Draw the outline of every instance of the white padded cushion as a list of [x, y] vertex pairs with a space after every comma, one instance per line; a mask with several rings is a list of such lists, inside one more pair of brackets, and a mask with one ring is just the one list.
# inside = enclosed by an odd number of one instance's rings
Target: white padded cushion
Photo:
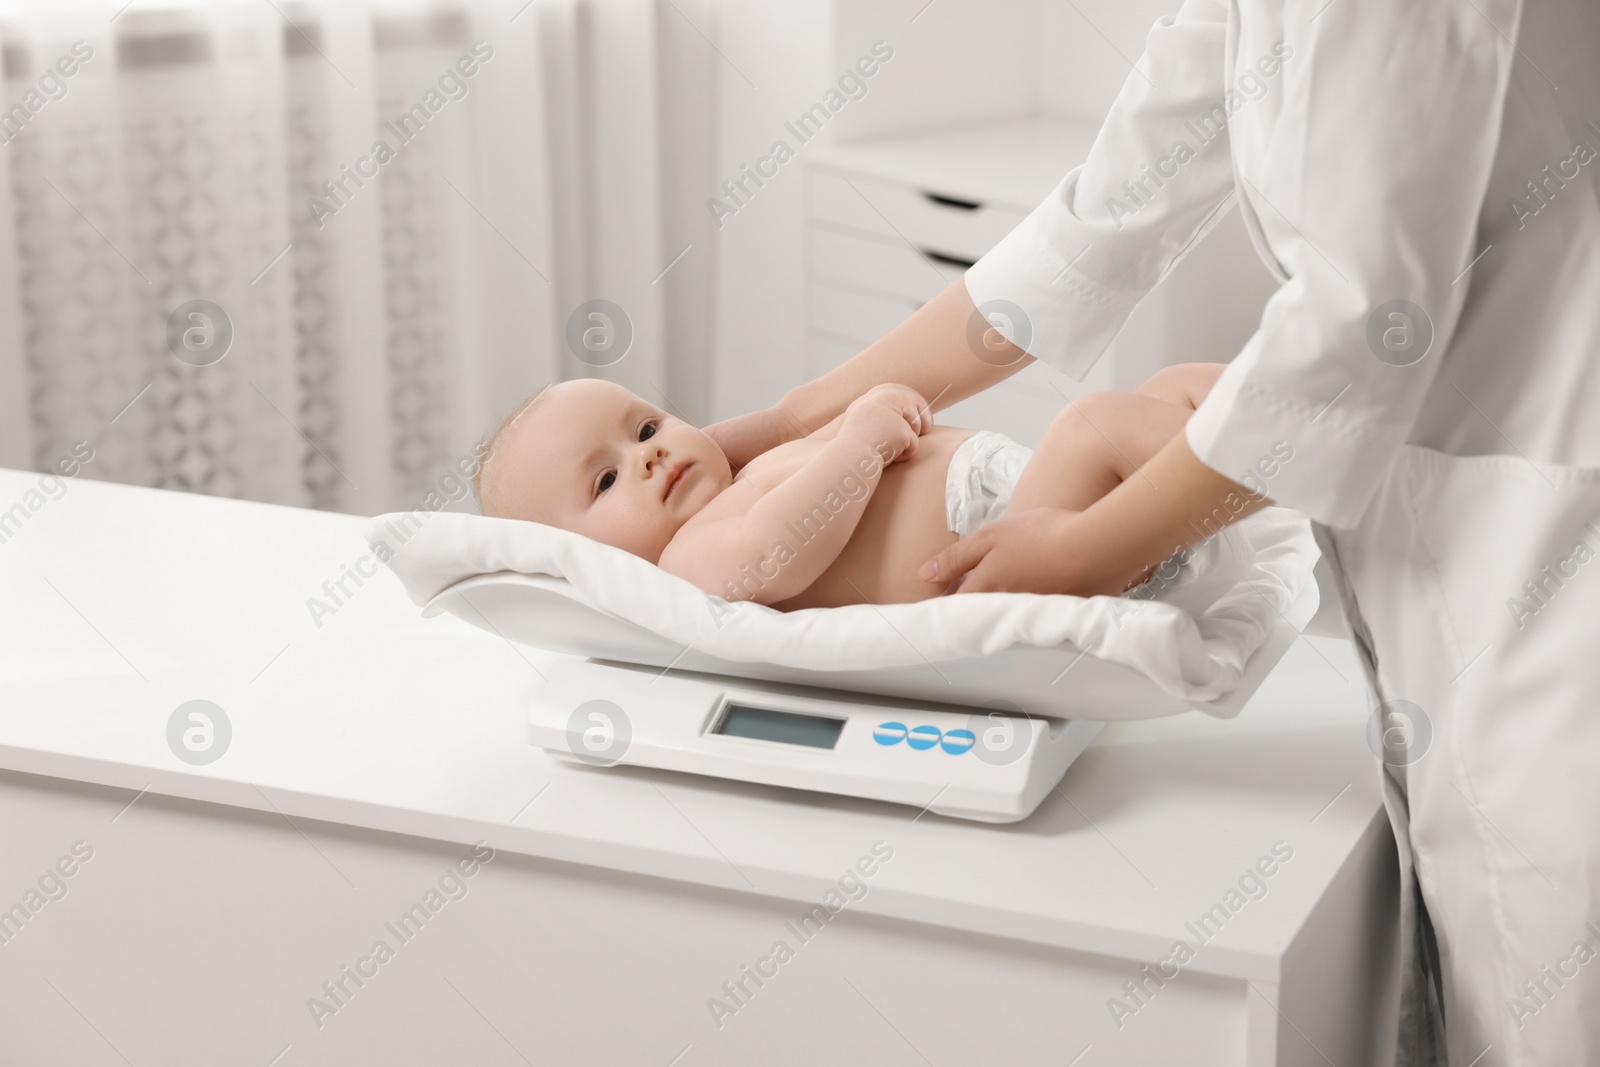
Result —
[[[1215, 700], [1238, 683], [1244, 665], [1301, 593], [1319, 555], [1306, 520], [1296, 512], [1270, 507], [1205, 542], [1152, 602], [1126, 598], [994, 593], [947, 596], [910, 604], [866, 605], [787, 612], [748, 602], [729, 603], [639, 558], [572, 533], [530, 522], [453, 513], [379, 515], [367, 528], [368, 541], [401, 580], [419, 607], [462, 581], [499, 572], [551, 576], [569, 584], [572, 599], [602, 615], [661, 636], [675, 648], [692, 649], [705, 663], [766, 665], [836, 675], [972, 660], [1019, 648], [1058, 649], [1068, 660], [1083, 653], [1141, 674], [1163, 692], [1192, 703]], [[551, 616], [547, 641], [540, 636], [540, 598], [530, 595], [518, 638], [561, 651], [568, 623]]]

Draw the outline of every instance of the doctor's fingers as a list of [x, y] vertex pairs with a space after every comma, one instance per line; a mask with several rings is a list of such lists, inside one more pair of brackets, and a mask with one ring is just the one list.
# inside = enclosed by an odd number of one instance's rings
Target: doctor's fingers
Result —
[[1033, 593], [1054, 591], [1050, 586], [1054, 580], [1048, 575], [1041, 575], [1033, 564], [1033, 556], [1010, 550], [1002, 543], [998, 543], [977, 560], [946, 589], [942, 595], [997, 592], [1028, 592]]
[[[926, 580], [932, 582], [955, 582], [979, 564], [995, 544], [995, 537], [990, 526], [980, 530], [946, 548], [923, 565], [919, 573]], [[947, 594], [955, 591], [955, 584], [944, 590]], [[973, 591], [967, 587], [969, 583], [962, 581], [963, 591]]]

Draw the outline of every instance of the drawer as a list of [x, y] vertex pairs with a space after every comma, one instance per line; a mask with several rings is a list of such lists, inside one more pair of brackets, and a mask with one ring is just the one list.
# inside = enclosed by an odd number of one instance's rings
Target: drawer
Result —
[[880, 238], [812, 225], [809, 229], [809, 269], [813, 278], [912, 301], [920, 305], [930, 299], [963, 274], [968, 262], [955, 257], [920, 253], [896, 238], [886, 242]]
[[816, 280], [811, 287], [810, 325], [813, 329], [846, 341], [859, 341], [863, 347], [878, 338], [905, 319], [920, 306], [920, 302], [908, 299], [894, 299]]
[[1027, 216], [1027, 212], [1010, 205], [973, 203], [948, 199], [907, 186], [876, 179], [813, 167], [808, 172], [808, 211], [811, 219], [878, 235], [885, 238], [968, 260], [978, 259]]

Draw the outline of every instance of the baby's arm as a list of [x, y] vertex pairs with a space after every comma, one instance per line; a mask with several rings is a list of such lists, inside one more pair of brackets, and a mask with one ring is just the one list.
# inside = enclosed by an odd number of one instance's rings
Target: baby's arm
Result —
[[857, 400], [829, 429], [832, 438], [795, 473], [765, 492], [745, 515], [684, 527], [663, 552], [659, 566], [716, 595], [771, 604], [799, 595], [827, 570], [845, 547], [878, 484], [883, 467], [914, 452], [917, 436], [931, 425], [923, 398], [905, 386], [878, 386]]

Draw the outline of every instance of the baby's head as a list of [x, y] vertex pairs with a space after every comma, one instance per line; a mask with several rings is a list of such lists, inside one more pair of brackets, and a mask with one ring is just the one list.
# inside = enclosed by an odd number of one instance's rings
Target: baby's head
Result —
[[619, 385], [598, 379], [578, 379], [555, 384], [524, 403], [495, 433], [478, 476], [478, 494], [484, 515], [535, 521], [575, 532], [655, 562], [680, 527], [732, 482], [731, 468], [721, 449], [699, 429], [670, 416]]

